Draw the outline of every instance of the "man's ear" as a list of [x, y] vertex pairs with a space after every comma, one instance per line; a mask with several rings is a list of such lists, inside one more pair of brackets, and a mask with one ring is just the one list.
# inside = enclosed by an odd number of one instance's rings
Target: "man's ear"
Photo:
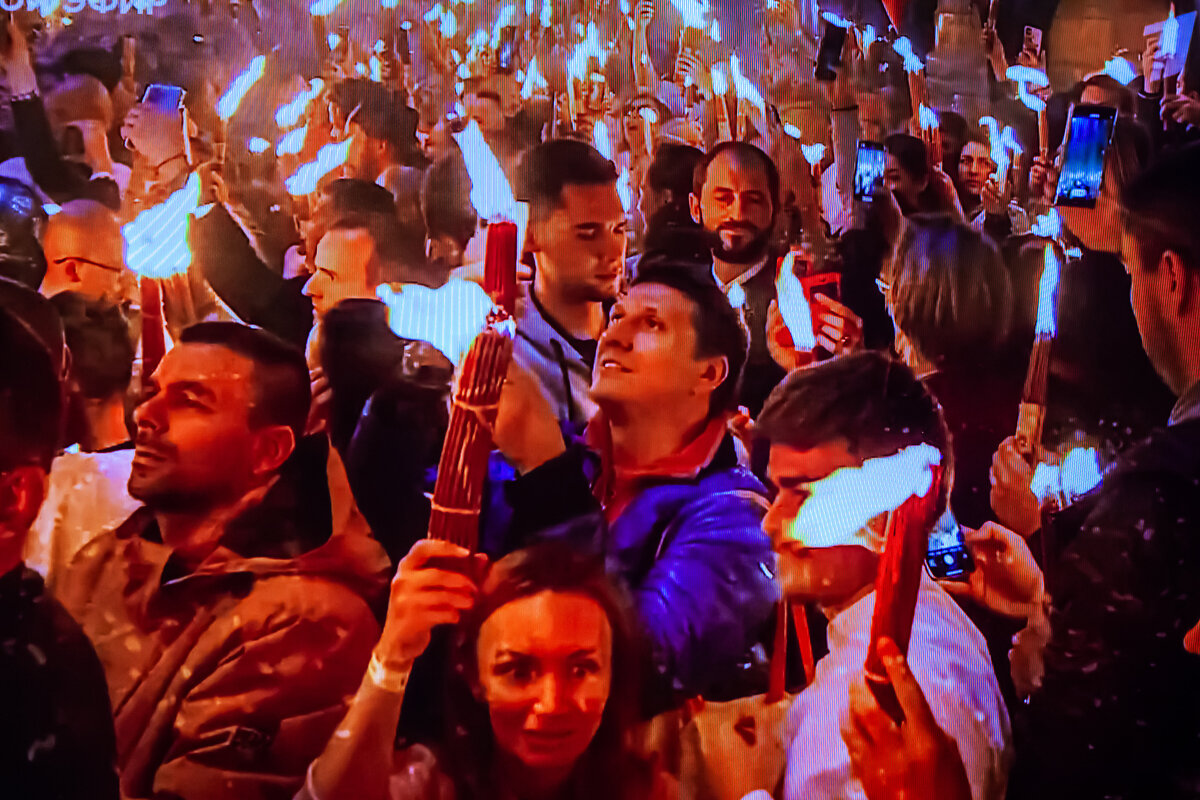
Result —
[[1163, 272], [1163, 277], [1167, 284], [1166, 288], [1170, 292], [1169, 307], [1176, 315], [1182, 316], [1186, 314], [1190, 307], [1200, 303], [1200, 297], [1197, 296], [1200, 291], [1200, 277], [1187, 267], [1180, 255], [1174, 251], [1167, 249], [1161, 256], [1158, 269]]
[[699, 225], [703, 225], [703, 218], [701, 209], [700, 198], [694, 193], [689, 193], [689, 205], [691, 216], [694, 222]]
[[81, 283], [81, 278], [77, 264], [74, 259], [69, 259], [64, 262], [64, 271], [66, 279], [72, 283]]
[[728, 359], [724, 356], [706, 358], [702, 361], [703, 367], [700, 376], [700, 384], [707, 389], [710, 394], [723, 384], [729, 376], [730, 371]]
[[263, 427], [257, 434], [257, 439], [254, 449], [254, 470], [257, 475], [266, 476], [274, 473], [284, 464], [294, 451], [296, 446], [296, 437], [290, 427], [279, 425]]
[[[0, 476], [0, 530], [16, 533], [21, 540], [18, 544], [18, 558], [24, 544], [24, 535], [35, 520], [45, 497], [46, 487], [46, 472], [42, 467], [33, 465], [24, 465], [15, 468]], [[6, 547], [5, 542], [0, 541], [0, 551]], [[0, 552], [0, 562], [4, 559], [5, 553]]]

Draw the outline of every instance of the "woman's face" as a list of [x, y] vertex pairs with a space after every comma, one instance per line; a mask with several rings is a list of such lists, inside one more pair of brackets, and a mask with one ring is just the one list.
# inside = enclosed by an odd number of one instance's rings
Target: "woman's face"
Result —
[[597, 602], [583, 595], [545, 591], [509, 602], [492, 613], [482, 625], [477, 646], [479, 680], [498, 748], [531, 768], [570, 768], [587, 749], [600, 726], [612, 684], [612, 631], [605, 612]]

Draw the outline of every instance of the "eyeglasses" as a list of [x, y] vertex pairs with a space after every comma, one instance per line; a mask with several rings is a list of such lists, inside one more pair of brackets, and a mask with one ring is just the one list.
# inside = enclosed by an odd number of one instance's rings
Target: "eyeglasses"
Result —
[[60, 265], [69, 261], [74, 261], [93, 266], [109, 271], [116, 272], [122, 272], [124, 268], [107, 265], [81, 257], [70, 256], [54, 260], [53, 264]]

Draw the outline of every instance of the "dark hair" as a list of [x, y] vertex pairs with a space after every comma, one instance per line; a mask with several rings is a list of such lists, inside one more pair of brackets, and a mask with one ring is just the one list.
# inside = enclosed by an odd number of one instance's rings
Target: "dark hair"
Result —
[[487, 706], [480, 697], [477, 647], [480, 630], [488, 618], [505, 604], [547, 591], [590, 598], [602, 608], [612, 630], [612, 683], [600, 727], [569, 778], [571, 798], [646, 797], [650, 776], [645, 764], [627, 749], [627, 734], [637, 721], [644, 650], [634, 622], [630, 602], [615, 582], [605, 575], [603, 559], [597, 555], [583, 554], [560, 542], [539, 544], [507, 555], [493, 566], [473, 609], [456, 628], [454, 675], [462, 676], [452, 685], [448, 749], [459, 798], [493, 797], [491, 771], [495, 748]]
[[918, 181], [929, 179], [930, 171], [928, 151], [924, 142], [918, 138], [907, 134], [897, 133], [887, 137], [884, 142], [887, 153], [896, 158], [900, 167]]
[[897, 243], [887, 274], [891, 312], [896, 324], [922, 357], [938, 368], [958, 369], [986, 365], [988, 357], [996, 355], [1008, 339], [1013, 311], [1013, 292], [1009, 274], [993, 242], [985, 235], [947, 216], [919, 215], [910, 219]]
[[7, 471], [19, 466], [33, 464], [48, 469], [60, 443], [64, 417], [65, 400], [54, 359], [36, 334], [14, 314], [0, 307], [0, 471]]
[[34, 333], [51, 354], [59, 375], [63, 373], [66, 360], [66, 348], [64, 332], [61, 319], [58, 312], [48, 299], [23, 283], [0, 276], [0, 308], [16, 316]]
[[252, 361], [255, 365], [253, 379], [255, 384], [249, 424], [259, 427], [278, 424], [291, 428], [298, 442], [303, 433], [311, 401], [311, 389], [308, 369], [303, 353], [297, 348], [263, 329], [233, 322], [202, 322], [184, 329], [180, 338], [182, 344], [205, 344], [223, 347]]
[[646, 172], [645, 181], [655, 191], [669, 191], [677, 198], [682, 198], [685, 205], [688, 194], [692, 191], [696, 168], [706, 160], [704, 152], [693, 146], [673, 143], [663, 143], [658, 149]]
[[0, 177], [0, 276], [14, 280], [34, 290], [40, 286], [47, 270], [45, 256], [40, 244], [40, 239], [47, 217], [39, 197], [26, 185], [16, 180]]
[[943, 482], [943, 504], [948, 493], [953, 464], [950, 436], [939, 403], [908, 367], [889, 355], [874, 351], [860, 351], [792, 372], [770, 394], [756, 423], [756, 434], [766, 440], [800, 450], [809, 450], [842, 439], [846, 440], [851, 452], [863, 460], [889, 456], [906, 447], [926, 443], [941, 451], [946, 478]]
[[638, 275], [631, 285], [658, 284], [672, 288], [686, 295], [692, 304], [691, 319], [696, 339], [695, 358], [725, 357], [729, 372], [724, 381], [712, 393], [709, 404], [709, 419], [737, 408], [741, 381], [748, 354], [748, 333], [740, 312], [734, 309], [725, 295], [714, 283], [697, 277], [692, 262], [669, 263], [666, 259], [659, 258], [639, 269]]
[[1200, 145], [1193, 144], [1165, 156], [1153, 164], [1125, 187], [1122, 194], [1122, 225], [1136, 244], [1142, 269], [1151, 270], [1156, 268], [1164, 252], [1175, 252], [1191, 272], [1200, 271], [1200, 227], [1196, 224], [1200, 209]]
[[373, 182], [354, 178], [339, 178], [323, 186], [321, 193], [325, 199], [320, 207], [327, 208], [336, 216], [354, 213], [378, 213], [396, 215], [395, 197], [385, 188]]
[[416, 145], [415, 134], [417, 123], [416, 112], [410, 110], [382, 85], [364, 78], [354, 78], [337, 82], [331, 89], [330, 98], [345, 116], [353, 115], [353, 122], [360, 126], [369, 138], [382, 141], [391, 146], [395, 159], [408, 159]]
[[403, 229], [394, 215], [384, 215], [376, 213], [361, 213], [342, 216], [334, 220], [325, 232], [360, 230], [365, 231], [374, 244], [374, 256], [368, 266], [368, 281], [374, 285], [391, 282], [413, 280], [418, 277], [424, 262], [424, 242], [423, 235], [418, 242], [415, 231]]
[[464, 248], [477, 231], [478, 219], [470, 200], [472, 184], [460, 151], [453, 147], [448, 154], [431, 165], [424, 175], [420, 195], [422, 211], [430, 239], [447, 234]]
[[767, 181], [773, 212], [778, 212], [781, 204], [781, 183], [778, 169], [770, 157], [761, 149], [749, 143], [735, 140], [721, 142], [707, 152], [704, 158], [697, 166], [693, 174], [692, 193], [700, 197], [707, 179], [710, 166], [722, 154], [728, 153], [738, 162], [756, 161], [763, 171]]
[[1106, 73], [1099, 73], [1086, 78], [1081, 81], [1070, 91], [1070, 95], [1075, 102], [1082, 102], [1082, 94], [1089, 87], [1094, 87], [1117, 95], [1116, 108], [1121, 115], [1133, 115], [1135, 108], [1135, 94], [1130, 88]]
[[100, 400], [123, 394], [130, 385], [135, 352], [128, 321], [119, 307], [102, 301], [92, 300], [75, 292], [65, 291], [54, 296], [51, 301], [61, 316], [67, 343], [71, 356], [70, 377], [84, 398]]
[[543, 220], [562, 205], [562, 194], [566, 186], [593, 186], [614, 183], [618, 180], [615, 166], [590, 145], [580, 141], [569, 139], [556, 139], [535, 145], [522, 154], [516, 167], [515, 188], [517, 199], [530, 203], [531, 218]]

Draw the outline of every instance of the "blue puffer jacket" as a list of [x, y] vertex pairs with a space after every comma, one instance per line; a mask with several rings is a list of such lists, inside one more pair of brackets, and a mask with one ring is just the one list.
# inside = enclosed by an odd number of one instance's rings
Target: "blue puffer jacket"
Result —
[[753, 670], [747, 670], [748, 652], [761, 637], [779, 596], [773, 549], [760, 526], [767, 504], [765, 488], [750, 471], [738, 465], [732, 439], [727, 435], [711, 462], [694, 479], [664, 478], [647, 482], [616, 519], [606, 525], [590, 489], [600, 470], [597, 457], [577, 442], [565, 454], [520, 477], [498, 458], [493, 461], [489, 495], [481, 537], [481, 549], [495, 557], [546, 538], [558, 538], [605, 555], [610, 574], [624, 580], [633, 597], [636, 611], [650, 645], [654, 671], [649, 688], [656, 706], [699, 694], [718, 700], [747, 692], [756, 685]]

